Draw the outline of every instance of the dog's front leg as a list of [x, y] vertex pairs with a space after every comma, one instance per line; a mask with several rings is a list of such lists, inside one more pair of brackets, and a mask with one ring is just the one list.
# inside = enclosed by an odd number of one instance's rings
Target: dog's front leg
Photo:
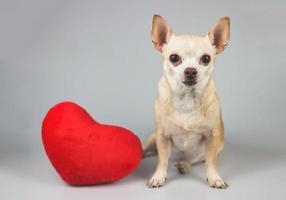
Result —
[[217, 170], [217, 161], [219, 152], [223, 149], [224, 144], [223, 131], [223, 126], [219, 126], [214, 129], [213, 129], [211, 134], [206, 138], [206, 166], [207, 180], [210, 186], [216, 188], [220, 188], [225, 189], [228, 187], [227, 183], [223, 181], [219, 174]]
[[171, 140], [165, 136], [164, 136], [162, 130], [161, 132], [157, 132], [156, 137], [156, 142], [158, 154], [158, 157], [156, 170], [153, 175], [149, 180], [147, 184], [148, 187], [151, 188], [156, 188], [162, 186], [166, 180], [167, 174], [168, 163], [171, 151]]

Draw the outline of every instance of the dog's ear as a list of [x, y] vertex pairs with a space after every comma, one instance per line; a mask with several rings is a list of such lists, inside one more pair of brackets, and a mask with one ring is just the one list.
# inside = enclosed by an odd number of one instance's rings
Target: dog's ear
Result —
[[153, 18], [152, 28], [151, 35], [152, 40], [154, 47], [158, 50], [162, 52], [162, 48], [164, 44], [168, 42], [173, 32], [171, 28], [167, 22], [160, 16], [158, 15], [154, 15]]
[[212, 27], [208, 34], [208, 36], [212, 44], [216, 50], [216, 54], [218, 54], [222, 52], [224, 50], [228, 43], [230, 36], [230, 18], [228, 17], [223, 17]]

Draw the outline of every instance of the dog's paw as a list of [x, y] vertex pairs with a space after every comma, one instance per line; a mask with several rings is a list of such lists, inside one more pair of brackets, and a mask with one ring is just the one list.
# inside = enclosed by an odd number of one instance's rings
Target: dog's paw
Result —
[[210, 187], [220, 189], [226, 189], [228, 186], [228, 184], [220, 178], [207, 178], [207, 181]]
[[175, 168], [176, 166], [178, 170], [181, 174], [185, 174], [189, 172], [191, 168], [191, 166], [189, 162], [182, 160], [175, 164]]
[[155, 173], [149, 180], [147, 183], [147, 186], [150, 188], [157, 188], [163, 186], [166, 180], [166, 175], [158, 174]]

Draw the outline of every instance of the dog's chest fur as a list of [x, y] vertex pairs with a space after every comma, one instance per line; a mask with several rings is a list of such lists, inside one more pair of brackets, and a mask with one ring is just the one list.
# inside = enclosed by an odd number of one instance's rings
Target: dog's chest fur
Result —
[[[194, 162], [199, 161], [204, 154], [204, 138], [210, 133], [211, 127], [211, 121], [206, 117], [204, 112], [201, 107], [201, 96], [194, 90], [189, 90], [176, 94], [166, 93], [162, 93], [168, 95], [168, 102], [165, 106], [160, 108], [158, 112], [161, 112], [161, 120], [163, 131], [165, 135], [171, 138], [174, 148], [180, 152], [184, 152], [184, 154], [192, 154], [187, 156], [190, 156]], [[164, 87], [160, 89], [166, 89]], [[163, 105], [161, 102], [159, 105]]]
[[209, 130], [208, 122], [206, 118], [201, 110], [199, 97], [194, 94], [194, 91], [175, 96], [174, 96], [170, 103], [173, 108], [173, 112], [166, 116], [166, 119], [164, 123], [164, 133], [170, 136], [174, 144], [178, 149], [182, 150], [187, 149], [191, 145], [193, 140], [200, 140]]

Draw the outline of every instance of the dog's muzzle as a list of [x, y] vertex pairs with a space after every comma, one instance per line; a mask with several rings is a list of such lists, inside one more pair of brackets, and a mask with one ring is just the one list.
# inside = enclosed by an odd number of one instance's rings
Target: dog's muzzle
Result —
[[184, 79], [183, 83], [186, 85], [193, 85], [197, 83], [197, 73], [198, 73], [196, 69], [192, 67], [189, 67], [185, 69], [184, 74]]

